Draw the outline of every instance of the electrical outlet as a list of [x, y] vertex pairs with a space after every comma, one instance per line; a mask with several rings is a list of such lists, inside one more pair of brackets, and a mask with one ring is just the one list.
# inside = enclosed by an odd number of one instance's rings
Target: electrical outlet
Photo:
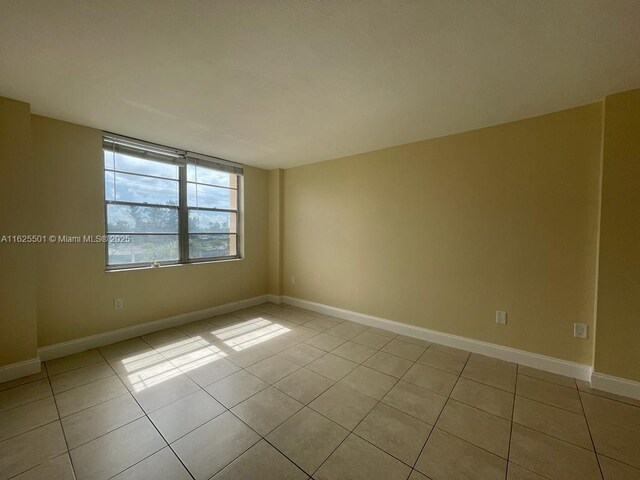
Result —
[[580, 338], [586, 339], [587, 338], [588, 328], [587, 324], [581, 323], [574, 323], [573, 337]]
[[503, 311], [496, 311], [496, 323], [502, 325], [506, 325], [507, 323], [507, 312]]
[[123, 299], [114, 299], [114, 309], [117, 310], [122, 310], [124, 307], [124, 303]]
[[291, 276], [290, 281], [292, 285], [295, 285], [296, 283], [296, 278], [295, 276]]

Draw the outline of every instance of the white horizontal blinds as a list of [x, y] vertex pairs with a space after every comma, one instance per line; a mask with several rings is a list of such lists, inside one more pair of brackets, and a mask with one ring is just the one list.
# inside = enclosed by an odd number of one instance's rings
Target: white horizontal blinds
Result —
[[186, 164], [186, 159], [184, 151], [154, 144], [114, 134], [105, 133], [103, 136], [103, 148], [109, 150], [126, 155], [130, 155], [150, 160], [166, 163], [176, 164], [181, 166]]
[[204, 166], [225, 172], [237, 175], [243, 175], [244, 166], [241, 164], [215, 157], [168, 147], [139, 140], [111, 133], [104, 132], [103, 137], [103, 148], [106, 149], [151, 160], [177, 164], [181, 166], [185, 165], [189, 161], [194, 163], [199, 162]]
[[198, 163], [204, 166], [217, 170], [237, 175], [243, 175], [243, 165], [226, 160], [191, 152], [187, 152], [186, 157], [189, 162]]

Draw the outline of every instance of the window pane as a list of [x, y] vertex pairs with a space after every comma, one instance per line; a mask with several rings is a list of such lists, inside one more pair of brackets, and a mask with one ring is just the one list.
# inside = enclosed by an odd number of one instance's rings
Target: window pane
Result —
[[194, 233], [236, 233], [236, 214], [228, 212], [218, 212], [189, 209], [189, 232]]
[[178, 235], [130, 235], [131, 243], [108, 243], [108, 264], [111, 265], [141, 263], [151, 263], [155, 261], [177, 261], [179, 258], [179, 252]]
[[113, 150], [103, 149], [104, 163], [105, 168], [113, 170], [114, 168], [114, 155]]
[[210, 184], [213, 185], [230, 187], [235, 188], [237, 187], [237, 175], [224, 172], [198, 164], [189, 163], [187, 166], [187, 179], [189, 182]]
[[178, 166], [137, 157], [116, 152], [115, 157], [115, 169], [121, 171], [140, 174], [149, 175], [174, 179], [178, 179]]
[[124, 233], [178, 233], [178, 213], [177, 209], [171, 208], [167, 208], [121, 205], [107, 205], [108, 233], [113, 233], [117, 232]]
[[225, 256], [235, 256], [237, 253], [236, 238], [235, 234], [225, 235], [189, 234], [189, 258], [194, 259], [201, 258]]
[[123, 201], [139, 203], [145, 203], [177, 206], [179, 201], [178, 190], [178, 181], [174, 180], [168, 180], [137, 176], [128, 174], [115, 173], [115, 199], [119, 201]]
[[195, 207], [212, 208], [233, 209], [237, 209], [237, 190], [221, 188], [198, 184], [188, 183], [187, 190], [188, 206]]
[[105, 171], [105, 199], [111, 201], [115, 200], [114, 175], [114, 173], [112, 172]]

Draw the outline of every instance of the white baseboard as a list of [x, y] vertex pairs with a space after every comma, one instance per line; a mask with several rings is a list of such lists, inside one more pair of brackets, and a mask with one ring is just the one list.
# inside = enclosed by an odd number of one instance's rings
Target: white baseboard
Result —
[[35, 358], [11, 364], [0, 367], [0, 383], [10, 381], [22, 377], [41, 372], [41, 360], [37, 355]]
[[594, 372], [591, 377], [591, 387], [597, 389], [623, 396], [636, 399], [640, 399], [640, 382], [625, 379], [600, 373]]
[[268, 302], [276, 304], [281, 304], [282, 302], [282, 297], [281, 295], [269, 294], [267, 296], [268, 298]]
[[46, 361], [114, 343], [168, 328], [236, 311], [270, 301], [270, 295], [263, 295], [256, 297], [250, 298], [205, 309], [178, 315], [119, 329], [39, 348], [38, 355], [42, 361]]
[[57, 358], [173, 327], [254, 306], [266, 302], [278, 304], [285, 303], [369, 326], [381, 328], [412, 337], [509, 361], [550, 372], [592, 382], [594, 388], [624, 396], [640, 399], [640, 383], [599, 373], [592, 373], [592, 366], [572, 362], [499, 345], [445, 333], [331, 306], [292, 297], [268, 294], [239, 301], [102, 333], [40, 348], [36, 358], [0, 367], [0, 383], [39, 372], [41, 367], [41, 362]]
[[331, 306], [287, 296], [282, 296], [281, 300], [285, 303], [369, 326], [381, 328], [423, 340], [469, 351], [535, 368], [546, 371], [587, 381], [591, 380], [592, 366], [580, 364], [521, 350], [419, 327]]

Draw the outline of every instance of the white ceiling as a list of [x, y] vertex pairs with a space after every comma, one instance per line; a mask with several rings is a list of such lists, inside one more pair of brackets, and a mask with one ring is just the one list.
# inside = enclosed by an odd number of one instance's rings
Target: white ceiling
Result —
[[30, 102], [35, 113], [266, 168], [292, 166], [502, 123], [600, 100], [607, 94], [640, 86], [640, 1], [592, 0], [361, 1], [191, 0], [1, 0], [0, 5], [0, 95]]

